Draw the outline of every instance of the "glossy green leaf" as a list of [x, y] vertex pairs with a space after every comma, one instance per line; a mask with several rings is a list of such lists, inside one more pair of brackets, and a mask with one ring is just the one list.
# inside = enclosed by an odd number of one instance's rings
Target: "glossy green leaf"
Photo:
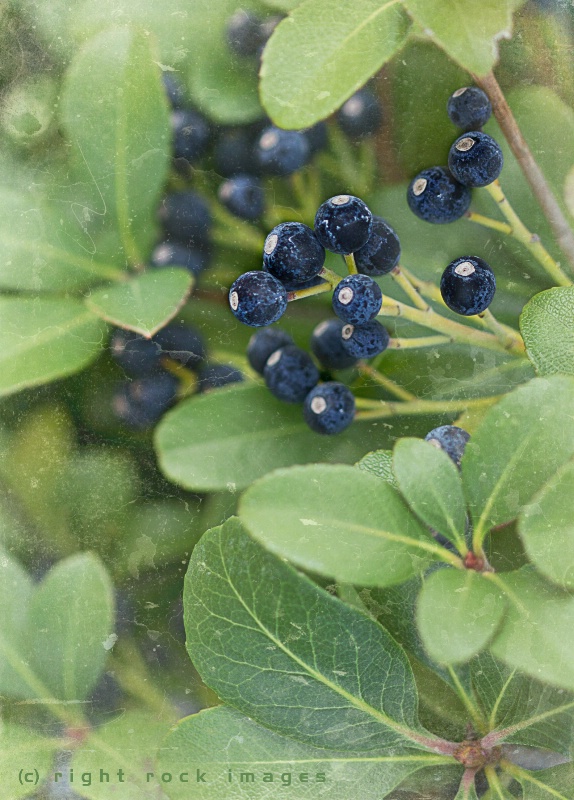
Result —
[[[231, 708], [220, 707], [203, 711], [180, 722], [169, 734], [159, 754], [158, 771], [175, 775], [186, 774], [193, 786], [193, 796], [199, 800], [227, 800], [236, 793], [247, 800], [271, 800], [291, 792], [299, 799], [328, 798], [332, 800], [348, 800], [350, 796], [371, 800], [381, 800], [409, 775], [430, 764], [446, 760], [432, 754], [414, 753], [352, 753], [316, 748], [279, 735], [261, 726]], [[189, 797], [189, 786], [173, 781], [164, 787], [171, 800], [184, 800]], [[205, 784], [195, 784], [197, 764], [205, 774]]]
[[479, 75], [485, 75], [491, 70], [498, 58], [498, 43], [500, 39], [510, 38], [512, 30], [512, 14], [515, 4], [512, 0], [482, 0], [479, 4], [472, 0], [402, 0], [408, 11], [430, 37], [464, 68]]
[[107, 572], [97, 556], [86, 553], [73, 556], [59, 563], [48, 574], [35, 593], [30, 604], [28, 623], [31, 665], [46, 687], [58, 698], [73, 701], [83, 700], [89, 695], [101, 674], [108, 652], [104, 645], [114, 630], [113, 589]]
[[413, 730], [418, 730], [416, 686], [406, 656], [389, 634], [371, 619], [334, 598], [249, 538], [236, 518], [206, 533], [194, 551], [186, 577], [184, 592], [184, 612], [188, 651], [202, 678], [226, 702], [271, 729], [309, 744], [348, 751], [380, 749], [408, 743]]
[[521, 783], [523, 790], [523, 800], [569, 800], [574, 784], [574, 765], [571, 763], [544, 770], [531, 773], [525, 770], [520, 770], [519, 774], [514, 773]]
[[574, 379], [566, 376], [553, 376], [547, 379], [538, 378], [506, 396], [486, 414], [478, 429], [469, 442], [462, 460], [462, 473], [465, 492], [475, 524], [475, 535], [484, 534], [492, 527], [515, 518], [520, 510], [556, 471], [564, 463], [574, 455]]
[[120, 233], [126, 258], [134, 264], [142, 264], [147, 253], [141, 252], [140, 234], [153, 235], [152, 222], [168, 169], [171, 140], [167, 102], [152, 42], [146, 34], [125, 28], [111, 28], [96, 36], [77, 52], [67, 72], [61, 104], [62, 120], [78, 164], [86, 171], [97, 188], [101, 205], [100, 214], [111, 214]]
[[276, 124], [286, 128], [305, 128], [326, 117], [338, 108], [395, 54], [405, 42], [409, 29], [409, 20], [402, 7], [396, 0], [357, 0], [351, 4], [342, 0], [306, 0], [293, 11], [291, 15], [278, 26], [264, 51], [261, 73], [261, 94], [264, 107]]
[[403, 438], [398, 441], [394, 448], [393, 469], [399, 488], [407, 502], [421, 520], [453, 542], [464, 544], [464, 539], [466, 520], [466, 508], [459, 471], [454, 463], [444, 451], [421, 439]]
[[505, 590], [509, 600], [508, 611], [500, 630], [491, 646], [491, 651], [495, 657], [537, 679], [574, 692], [574, 597], [546, 582], [531, 569], [525, 568], [516, 572], [499, 575], [498, 582]]
[[0, 695], [11, 697], [28, 697], [35, 696], [26, 679], [26, 633], [25, 628], [28, 609], [33, 590], [32, 580], [20, 564], [7, 553], [0, 550], [0, 606], [3, 610], [0, 626]]
[[151, 270], [132, 278], [125, 283], [109, 285], [91, 293], [86, 300], [87, 307], [103, 319], [115, 326], [134, 331], [146, 337], [151, 337], [174, 317], [185, 302], [193, 284], [193, 279], [190, 273], [182, 268]]
[[574, 588], [574, 462], [570, 462], [562, 467], [557, 473], [522, 511], [519, 518], [519, 531], [529, 558], [544, 575], [556, 583], [568, 589]]
[[519, 672], [508, 667], [485, 652], [473, 659], [470, 665], [474, 692], [479, 699], [488, 721], [489, 730], [499, 732], [502, 741], [534, 748], [539, 748], [568, 756], [573, 742], [574, 726], [574, 711], [573, 696], [563, 690], [547, 686]]
[[463, 663], [486, 646], [498, 628], [506, 609], [506, 599], [503, 592], [479, 573], [472, 570], [440, 569], [425, 580], [419, 597], [417, 611], [417, 623], [423, 644], [432, 659], [439, 663]]
[[539, 375], [550, 375], [556, 373], [574, 374], [574, 287], [556, 287], [535, 295], [526, 305], [520, 317], [520, 329], [526, 345], [528, 355]]
[[305, 569], [349, 583], [384, 586], [403, 581], [422, 571], [434, 555], [440, 554], [441, 548], [405, 505], [398, 492], [378, 478], [355, 468], [341, 465], [319, 464], [276, 471], [253, 484], [242, 497], [239, 508], [240, 517], [250, 533], [270, 550], [292, 561]]
[[[23, 777], [28, 777], [34, 780], [34, 769], [41, 777], [49, 772], [56, 752], [62, 743], [57, 740], [41, 736], [22, 726], [11, 723], [0, 722], [0, 773], [2, 777], [2, 788], [3, 796], [10, 800], [30, 795], [31, 784], [25, 781]], [[20, 781], [20, 774], [23, 770], [22, 781]]]
[[384, 480], [396, 488], [399, 488], [393, 472], [393, 455], [391, 450], [378, 450], [366, 454], [356, 465], [360, 469], [370, 473]]
[[252, 385], [230, 387], [179, 403], [175, 409], [164, 416], [156, 430], [155, 444], [161, 468], [170, 479], [188, 488], [203, 491], [234, 490], [245, 487], [274, 468], [315, 461], [354, 462], [367, 450], [373, 435], [373, 425], [359, 422], [339, 436], [328, 437], [312, 433], [305, 423], [299, 406], [290, 406], [275, 399], [265, 387]]
[[51, 381], [78, 371], [94, 360], [101, 350], [106, 326], [80, 302], [70, 299], [52, 299], [4, 297], [0, 299], [0, 396], [14, 393], [22, 389]]

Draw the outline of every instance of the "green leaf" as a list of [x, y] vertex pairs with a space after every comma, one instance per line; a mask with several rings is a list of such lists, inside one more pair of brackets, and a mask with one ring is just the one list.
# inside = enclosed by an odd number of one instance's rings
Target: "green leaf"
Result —
[[151, 337], [173, 318], [186, 301], [193, 284], [193, 279], [190, 273], [182, 268], [151, 270], [135, 277], [125, 283], [107, 286], [91, 293], [85, 302], [89, 309], [106, 321], [118, 327], [134, 331], [146, 337]]
[[263, 0], [264, 4], [270, 8], [287, 13], [291, 11], [302, 3], [303, 0]]
[[386, 631], [374, 621], [325, 592], [249, 538], [235, 518], [223, 526], [209, 531], [195, 548], [186, 577], [184, 592], [184, 613], [188, 650], [202, 678], [223, 700], [272, 730], [311, 744], [345, 751], [380, 749], [404, 744], [420, 730], [417, 720], [417, 692], [406, 655]]
[[[154, 772], [153, 759], [170, 727], [157, 719], [156, 715], [143, 711], [128, 711], [92, 732], [74, 753], [72, 766], [78, 778], [87, 772], [92, 774], [91, 786], [75, 785], [76, 790], [89, 800], [108, 800], [112, 796], [117, 796], [119, 800], [161, 800], [164, 796], [158, 785], [158, 777], [147, 778], [147, 774]], [[110, 782], [99, 780], [101, 769], [110, 776]], [[119, 769], [124, 773], [120, 784], [118, 774]]]
[[469, 786], [465, 786], [461, 783], [460, 788], [454, 800], [478, 800], [478, 796], [476, 792], [475, 784], [473, 778], [473, 783]]
[[62, 120], [78, 163], [84, 168], [97, 188], [102, 206], [101, 213], [112, 215], [120, 233], [126, 258], [134, 264], [142, 264], [146, 254], [141, 252], [139, 234], [149, 235], [159, 196], [167, 175], [171, 138], [167, 102], [151, 41], [145, 33], [133, 31], [128, 28], [111, 28], [96, 36], [77, 52], [67, 72], [61, 103]]
[[96, 556], [85, 553], [73, 556], [61, 562], [51, 570], [35, 593], [30, 604], [28, 625], [31, 633], [30, 658], [31, 665], [46, 687], [58, 698], [73, 701], [81, 701], [87, 697], [101, 675], [108, 652], [105, 645], [113, 629], [113, 588], [105, 568]]
[[349, 583], [384, 586], [403, 581], [422, 571], [429, 562], [433, 554], [440, 554], [442, 549], [404, 504], [398, 492], [378, 478], [350, 466], [320, 464], [277, 471], [254, 483], [241, 498], [239, 514], [248, 531], [267, 548], [308, 570]]
[[0, 625], [0, 695], [11, 697], [28, 697], [33, 696], [22, 672], [22, 666], [27, 659], [26, 655], [25, 627], [28, 609], [33, 590], [32, 580], [20, 564], [0, 549], [0, 606], [3, 610]]
[[514, 519], [520, 510], [556, 471], [566, 461], [574, 456], [574, 379], [566, 376], [554, 376], [547, 379], [537, 378], [506, 396], [486, 414], [478, 429], [467, 445], [462, 461], [463, 482], [472, 517], [475, 522], [475, 536], [484, 535], [491, 527]]
[[532, 773], [522, 769], [517, 773], [513, 770], [512, 774], [518, 778], [523, 788], [523, 800], [569, 800], [574, 782], [574, 765], [571, 763]]
[[99, 354], [106, 328], [104, 324], [80, 302], [70, 299], [52, 299], [4, 297], [0, 299], [0, 318], [2, 322], [0, 330], [0, 396], [6, 395], [74, 373], [86, 366]]
[[284, 128], [305, 128], [330, 115], [390, 59], [405, 42], [409, 29], [409, 20], [402, 7], [394, 0], [382, 3], [378, 0], [357, 0], [351, 4], [342, 0], [307, 0], [299, 6], [276, 29], [265, 49], [261, 70], [261, 93], [263, 105], [275, 123]]
[[394, 448], [393, 469], [400, 489], [406, 501], [421, 520], [456, 544], [464, 545], [464, 539], [466, 520], [466, 507], [462, 489], [460, 474], [456, 466], [444, 451], [421, 439], [403, 438], [398, 441]]
[[251, 384], [231, 387], [183, 402], [163, 417], [155, 433], [156, 449], [162, 470], [172, 480], [190, 489], [202, 491], [234, 490], [243, 488], [275, 468], [316, 461], [356, 461], [366, 450], [375, 430], [371, 424], [355, 423], [350, 431], [334, 437], [320, 436], [311, 432], [303, 419], [300, 407], [290, 406], [273, 398], [265, 387]]
[[550, 375], [556, 373], [574, 374], [574, 287], [556, 287], [537, 294], [527, 303], [520, 317], [520, 327], [529, 357], [540, 375]]
[[542, 573], [551, 580], [567, 589], [574, 589], [574, 462], [570, 462], [562, 467], [557, 473], [522, 511], [519, 518], [519, 532], [529, 558]]
[[31, 784], [19, 780], [20, 771], [27, 773], [33, 773], [35, 769], [40, 776], [44, 776], [51, 769], [54, 756], [59, 747], [62, 743], [57, 740], [39, 736], [26, 728], [16, 724], [0, 722], [0, 773], [2, 777], [2, 789], [4, 797], [11, 800], [30, 795]]
[[485, 652], [473, 659], [470, 665], [474, 692], [478, 697], [487, 717], [489, 730], [500, 732], [502, 741], [529, 747], [539, 748], [569, 756], [574, 734], [574, 708], [571, 696], [563, 690], [547, 686], [519, 672], [508, 667]]
[[510, 602], [509, 609], [499, 632], [491, 646], [491, 651], [495, 657], [535, 678], [574, 692], [574, 597], [547, 583], [530, 568], [524, 568], [515, 573], [498, 574], [498, 583], [505, 590]]
[[432, 659], [439, 663], [458, 663], [466, 661], [487, 645], [499, 626], [506, 609], [506, 599], [502, 591], [479, 573], [472, 570], [440, 569], [425, 580], [418, 600], [417, 623], [424, 646]]
[[512, 14], [515, 4], [514, 0], [482, 0], [479, 5], [473, 0], [402, 0], [412, 17], [437, 44], [446, 51], [448, 55], [465, 69], [480, 75], [485, 75], [491, 70], [498, 58], [498, 43], [500, 39], [510, 38], [512, 30]]
[[[296, 798], [329, 798], [333, 800], [347, 800], [351, 796], [369, 800], [382, 800], [409, 775], [434, 762], [439, 763], [446, 759], [420, 753], [352, 753], [316, 748], [279, 735], [261, 726], [232, 709], [220, 707], [206, 710], [181, 721], [170, 733], [159, 754], [158, 772], [176, 775], [186, 773], [193, 785], [193, 796], [199, 800], [221, 800], [239, 795], [247, 800], [264, 800], [282, 796], [294, 790]], [[189, 787], [174, 781], [164, 787], [171, 800], [184, 800], [189, 797]], [[196, 783], [196, 764], [201, 766], [200, 772], [205, 772], [205, 784]]]
[[360, 469], [370, 473], [384, 480], [395, 488], [399, 488], [392, 469], [393, 463], [393, 455], [391, 450], [378, 450], [366, 454], [356, 465]]

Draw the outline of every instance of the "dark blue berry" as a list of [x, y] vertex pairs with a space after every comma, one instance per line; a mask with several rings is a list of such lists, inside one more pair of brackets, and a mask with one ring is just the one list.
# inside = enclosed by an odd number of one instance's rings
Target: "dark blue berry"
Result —
[[293, 281], [283, 281], [283, 284], [288, 292], [298, 291], [304, 289], [312, 288], [320, 285], [324, 286], [326, 290], [329, 288], [328, 282], [319, 275], [312, 278], [306, 281], [301, 282]]
[[263, 264], [265, 270], [281, 281], [298, 284], [311, 279], [318, 275], [323, 266], [325, 258], [325, 251], [312, 229], [302, 223], [296, 222], [284, 222], [273, 228], [266, 238], [264, 246]]
[[341, 333], [343, 344], [347, 352], [352, 356], [358, 359], [366, 359], [371, 358], [385, 351], [389, 343], [389, 335], [385, 328], [376, 320], [372, 320], [365, 325], [357, 326], [349, 324], [344, 325]]
[[309, 427], [317, 433], [331, 435], [339, 433], [346, 429], [353, 420], [355, 412], [355, 402], [354, 395], [348, 387], [341, 383], [332, 381], [320, 384], [310, 391], [304, 402], [303, 411], [305, 420]]
[[162, 78], [164, 87], [169, 103], [173, 109], [178, 109], [184, 106], [186, 102], [185, 94], [182, 86], [171, 74], [164, 74]]
[[460, 88], [452, 94], [447, 103], [447, 113], [453, 124], [465, 131], [472, 131], [482, 128], [490, 118], [492, 111], [491, 103], [486, 93], [479, 88], [473, 86]]
[[374, 135], [380, 129], [383, 118], [382, 108], [377, 97], [371, 90], [363, 88], [350, 97], [339, 110], [336, 116], [338, 124], [346, 135], [353, 140], [359, 140]]
[[230, 178], [220, 185], [218, 193], [219, 200], [231, 213], [240, 218], [251, 221], [259, 219], [263, 214], [265, 206], [265, 196], [263, 188], [257, 178], [249, 175], [238, 175]]
[[211, 224], [211, 216], [208, 206], [200, 195], [192, 191], [186, 191], [167, 195], [161, 204], [158, 215], [168, 238], [187, 243], [201, 243], [207, 241]]
[[245, 128], [225, 130], [217, 140], [214, 150], [214, 158], [215, 168], [218, 174], [224, 177], [230, 177], [240, 174], [254, 174], [258, 169], [255, 157], [255, 140], [253, 131]]
[[309, 354], [294, 345], [288, 345], [273, 352], [267, 361], [264, 370], [265, 383], [273, 395], [284, 402], [293, 403], [300, 403], [304, 401], [308, 393], [319, 382], [319, 373]]
[[470, 434], [458, 427], [451, 425], [444, 425], [431, 430], [425, 437], [425, 441], [429, 442], [446, 453], [456, 465], [460, 468], [461, 461], [465, 450], [466, 445], [470, 438]]
[[233, 383], [242, 382], [244, 378], [243, 374], [237, 369], [231, 365], [217, 364], [212, 364], [204, 367], [199, 374], [198, 391], [202, 393], [228, 385]]
[[356, 197], [348, 195], [337, 195], [324, 202], [318, 209], [314, 223], [316, 235], [323, 247], [338, 254], [347, 255], [356, 251], [366, 244], [370, 235], [372, 227], [372, 214], [364, 202]]
[[173, 137], [173, 153], [175, 158], [183, 158], [193, 165], [204, 155], [210, 139], [210, 127], [208, 122], [200, 113], [190, 109], [180, 109], [173, 112], [171, 118]]
[[440, 167], [432, 167], [421, 172], [410, 183], [407, 194], [408, 205], [413, 213], [424, 221], [435, 224], [444, 224], [453, 222], [461, 218], [468, 210], [471, 200], [471, 190], [456, 180], [446, 168]]
[[150, 261], [151, 265], [158, 268], [162, 268], [176, 266], [184, 267], [196, 277], [208, 267], [210, 262], [210, 255], [206, 250], [191, 246], [187, 247], [185, 245], [175, 242], [162, 242], [154, 248]]
[[480, 131], [473, 131], [462, 135], [456, 140], [450, 148], [448, 160], [449, 169], [457, 181], [469, 187], [482, 187], [488, 185], [498, 178], [503, 166], [503, 156], [501, 148], [491, 136]]
[[496, 283], [494, 274], [490, 266], [481, 258], [474, 256], [464, 256], [452, 261], [441, 276], [440, 289], [443, 300], [450, 309], [456, 313], [467, 316], [478, 314], [486, 310], [492, 301], [495, 293]]
[[256, 145], [255, 156], [259, 166], [266, 174], [278, 176], [287, 176], [302, 168], [310, 159], [311, 151], [308, 139], [302, 131], [286, 130], [271, 126], [263, 131]]
[[328, 130], [325, 122], [318, 122], [313, 126], [303, 131], [308, 141], [310, 147], [311, 155], [314, 155], [318, 152], [326, 148], [328, 141]]
[[240, 9], [229, 19], [226, 28], [226, 33], [227, 45], [232, 53], [240, 57], [248, 57], [255, 56], [259, 53], [262, 46], [266, 41], [261, 18], [250, 12]]
[[277, 321], [284, 313], [287, 307], [287, 292], [283, 284], [270, 274], [264, 271], [253, 271], [242, 274], [233, 284], [229, 292], [229, 301], [232, 312], [243, 323], [253, 327], [260, 327], [269, 325]]
[[128, 375], [132, 377], [140, 377], [150, 375], [159, 371], [161, 367], [161, 350], [154, 340], [143, 337], [135, 332], [119, 329], [113, 334], [110, 344], [110, 348], [112, 356], [116, 362], [124, 371]]
[[253, 334], [247, 346], [247, 359], [252, 368], [258, 373], [263, 375], [265, 365], [270, 355], [278, 349], [287, 345], [293, 344], [293, 339], [288, 333], [278, 328], [266, 328]]
[[363, 325], [372, 320], [380, 312], [382, 301], [382, 293], [380, 288], [371, 277], [359, 274], [353, 274], [341, 280], [334, 290], [332, 300], [333, 310], [338, 317], [345, 322], [354, 325]]
[[366, 244], [354, 253], [355, 261], [359, 273], [372, 277], [384, 275], [390, 272], [399, 263], [401, 252], [400, 242], [398, 236], [392, 227], [383, 219], [377, 216], [373, 216], [371, 233]]
[[154, 340], [164, 354], [188, 369], [196, 369], [207, 356], [206, 346], [200, 333], [192, 327], [179, 323], [171, 323], [156, 334]]
[[322, 321], [317, 325], [312, 334], [310, 344], [311, 350], [323, 367], [334, 370], [345, 369], [354, 366], [357, 362], [357, 358], [349, 354], [344, 345], [342, 338], [342, 330], [345, 325], [339, 318]]
[[142, 377], [130, 382], [124, 383], [115, 394], [113, 400], [113, 407], [115, 415], [127, 426], [134, 429], [144, 429], [156, 423], [175, 400], [178, 387], [178, 380], [171, 374], [165, 372], [152, 376]]

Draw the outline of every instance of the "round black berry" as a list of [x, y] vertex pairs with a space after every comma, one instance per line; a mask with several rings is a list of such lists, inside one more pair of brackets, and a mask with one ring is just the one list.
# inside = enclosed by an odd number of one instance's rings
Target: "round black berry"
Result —
[[173, 135], [173, 153], [175, 158], [182, 158], [194, 165], [204, 154], [210, 139], [210, 126], [206, 119], [196, 111], [189, 109], [177, 110], [172, 113], [171, 120]]
[[470, 438], [470, 434], [463, 429], [452, 425], [443, 425], [432, 430], [425, 436], [425, 440], [444, 451], [459, 468], [466, 445]]
[[479, 87], [462, 87], [453, 93], [447, 103], [447, 113], [453, 124], [465, 131], [472, 131], [482, 128], [490, 118], [492, 111], [492, 107], [488, 96]]
[[202, 272], [209, 267], [210, 259], [210, 254], [206, 250], [191, 246], [186, 246], [177, 242], [162, 242], [155, 247], [152, 253], [150, 261], [151, 265], [157, 268], [162, 268], [176, 266], [184, 267], [196, 277]]
[[471, 200], [471, 190], [456, 180], [446, 168], [440, 167], [434, 167], [425, 170], [418, 174], [410, 183], [407, 194], [408, 204], [412, 212], [422, 220], [435, 224], [444, 224], [453, 222], [461, 218], [468, 210]]
[[359, 273], [372, 277], [384, 275], [390, 272], [399, 263], [401, 252], [400, 242], [398, 236], [392, 227], [382, 218], [373, 215], [373, 222], [370, 236], [365, 245], [354, 253], [355, 261]]
[[451, 262], [445, 270], [441, 278], [440, 289], [443, 300], [450, 309], [456, 313], [467, 316], [478, 314], [486, 310], [492, 301], [495, 293], [496, 283], [494, 274], [490, 266], [481, 258], [474, 256], [463, 256]]
[[309, 143], [311, 155], [313, 155], [326, 148], [328, 141], [328, 131], [326, 123], [321, 121], [310, 128], [304, 130], [303, 132]]
[[163, 354], [189, 369], [196, 369], [207, 356], [207, 350], [201, 334], [189, 326], [179, 323], [172, 323], [161, 330], [154, 336], [154, 340], [161, 349]]
[[352, 356], [358, 359], [366, 359], [371, 358], [385, 351], [389, 343], [389, 335], [385, 328], [376, 320], [372, 320], [364, 325], [356, 326], [349, 324], [345, 324], [342, 329], [341, 335], [343, 344], [347, 352]]
[[315, 433], [331, 435], [339, 433], [346, 429], [353, 420], [355, 412], [355, 402], [354, 395], [348, 387], [341, 383], [332, 381], [318, 385], [309, 392], [304, 402], [303, 410], [305, 421]]
[[198, 391], [202, 393], [234, 383], [242, 382], [244, 379], [242, 372], [230, 365], [220, 364], [211, 364], [202, 368], [199, 373], [198, 387]]
[[240, 218], [251, 221], [257, 220], [262, 216], [265, 206], [265, 196], [263, 188], [257, 178], [249, 175], [238, 175], [230, 178], [219, 186], [218, 197], [221, 202], [231, 213]]
[[308, 393], [319, 382], [319, 373], [317, 368], [308, 353], [294, 345], [288, 345], [273, 352], [267, 361], [264, 370], [265, 383], [273, 395], [284, 402], [293, 403], [300, 403], [304, 401]]
[[357, 358], [349, 354], [344, 345], [342, 338], [342, 330], [345, 324], [342, 320], [336, 318], [323, 321], [316, 326], [312, 334], [310, 344], [311, 350], [321, 365], [327, 369], [337, 370], [344, 369], [354, 366], [357, 362]]
[[284, 346], [293, 344], [293, 339], [288, 333], [278, 328], [266, 328], [253, 334], [247, 346], [247, 358], [250, 365], [257, 373], [263, 375], [266, 362], [272, 353]]
[[157, 373], [161, 368], [161, 350], [154, 340], [143, 337], [135, 332], [119, 329], [113, 334], [110, 344], [110, 348], [112, 356], [116, 362], [124, 371], [128, 375], [134, 377], [140, 377]]
[[226, 31], [226, 36], [228, 47], [233, 54], [242, 57], [256, 56], [265, 42], [265, 37], [262, 27], [262, 20], [254, 14], [240, 9], [228, 20]]
[[303, 167], [309, 161], [311, 153], [309, 142], [305, 134], [301, 131], [285, 130], [271, 126], [263, 131], [256, 145], [255, 152], [256, 161], [261, 169], [269, 175], [282, 176], [290, 175]]
[[501, 148], [491, 136], [480, 131], [472, 131], [461, 136], [452, 145], [449, 152], [448, 163], [450, 171], [459, 182], [470, 187], [482, 187], [488, 185], [498, 178], [503, 166], [503, 156]]
[[215, 168], [218, 174], [224, 177], [230, 177], [240, 174], [254, 174], [258, 169], [256, 162], [254, 149], [255, 145], [254, 132], [248, 129], [241, 128], [224, 131], [217, 140], [214, 150], [214, 158]]
[[354, 325], [363, 325], [372, 320], [380, 312], [382, 301], [382, 293], [380, 288], [371, 277], [359, 274], [353, 274], [341, 280], [334, 290], [332, 300], [333, 310], [338, 317], [345, 322]]
[[253, 327], [260, 327], [269, 325], [278, 320], [284, 313], [287, 307], [287, 291], [280, 281], [265, 271], [250, 271], [238, 277], [229, 290], [229, 301], [232, 312], [243, 323]]
[[156, 375], [143, 377], [121, 385], [114, 395], [112, 402], [114, 413], [126, 426], [135, 429], [144, 429], [156, 423], [159, 419], [175, 401], [178, 388], [178, 380], [172, 375], [165, 372]]
[[355, 252], [366, 244], [370, 235], [372, 227], [372, 214], [364, 202], [356, 197], [348, 195], [337, 195], [324, 202], [318, 209], [314, 223], [316, 235], [323, 247], [338, 254], [347, 255]]
[[359, 140], [374, 135], [380, 129], [383, 118], [382, 109], [377, 97], [371, 90], [363, 88], [350, 97], [339, 110], [336, 116], [338, 124], [346, 135], [353, 140]]
[[264, 246], [263, 264], [265, 270], [281, 281], [298, 284], [311, 279], [318, 275], [323, 266], [325, 258], [325, 251], [312, 229], [302, 223], [296, 222], [284, 222], [273, 228], [266, 238]]
[[191, 190], [167, 195], [161, 204], [158, 215], [168, 237], [183, 242], [201, 243], [207, 241], [211, 224], [211, 216], [208, 206], [201, 196]]

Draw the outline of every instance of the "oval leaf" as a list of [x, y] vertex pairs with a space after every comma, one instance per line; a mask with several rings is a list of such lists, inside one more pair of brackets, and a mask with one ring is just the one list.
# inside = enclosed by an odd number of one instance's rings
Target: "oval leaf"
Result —
[[32, 580], [18, 562], [13, 559], [6, 553], [0, 550], [0, 606], [3, 610], [0, 625], [0, 694], [10, 697], [28, 698], [36, 695], [28, 681], [28, 671], [25, 666], [27, 659], [25, 629], [28, 607], [33, 591]]
[[275, 123], [284, 128], [305, 128], [330, 115], [388, 61], [405, 42], [409, 29], [409, 20], [401, 5], [394, 0], [383, 2], [376, 0], [356, 0], [351, 4], [345, 0], [307, 0], [299, 6], [278, 26], [264, 51], [261, 73], [261, 94], [263, 105]]
[[574, 287], [556, 287], [537, 294], [527, 303], [520, 317], [520, 327], [529, 357], [540, 375], [550, 375], [556, 373], [574, 374]]
[[370, 473], [384, 480], [396, 488], [399, 488], [392, 469], [393, 461], [393, 455], [391, 450], [378, 450], [366, 454], [356, 465], [360, 469]]
[[30, 771], [35, 769], [40, 776], [47, 774], [52, 767], [54, 756], [63, 743], [57, 740], [39, 736], [26, 728], [12, 723], [0, 723], [0, 773], [2, 777], [4, 796], [12, 800], [26, 796], [30, 797], [30, 785], [19, 779], [20, 770], [25, 769]]

